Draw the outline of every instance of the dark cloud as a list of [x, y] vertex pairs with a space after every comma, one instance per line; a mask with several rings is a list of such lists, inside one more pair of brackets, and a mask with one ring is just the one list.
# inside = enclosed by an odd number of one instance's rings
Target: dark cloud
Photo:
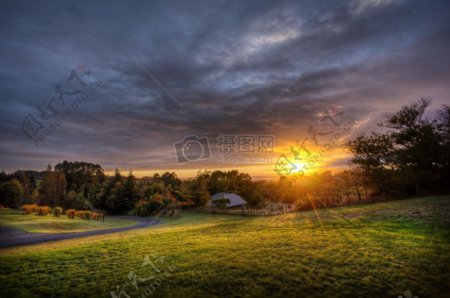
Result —
[[[136, 169], [177, 168], [173, 144], [189, 134], [206, 135], [213, 139], [220, 134], [271, 134], [293, 142], [314, 120], [317, 113], [331, 106], [339, 106], [349, 115], [361, 122], [360, 129], [370, 129], [378, 120], [377, 116], [423, 96], [434, 96], [436, 106], [448, 102], [450, 70], [450, 6], [447, 1], [358, 0], [346, 1], [203, 1], [138, 1], [131, 3], [120, 1], [89, 2], [57, 1], [32, 2], [22, 1], [3, 1], [0, 5], [0, 31], [2, 38], [0, 49], [1, 127], [0, 163], [2, 169], [10, 171], [20, 168], [44, 168], [46, 164], [68, 159], [89, 160], [110, 168], [117, 166]], [[22, 122], [27, 113], [37, 114], [36, 106], [54, 95], [55, 86], [65, 81], [71, 69], [82, 64], [103, 81], [103, 85], [37, 148], [22, 132]]]

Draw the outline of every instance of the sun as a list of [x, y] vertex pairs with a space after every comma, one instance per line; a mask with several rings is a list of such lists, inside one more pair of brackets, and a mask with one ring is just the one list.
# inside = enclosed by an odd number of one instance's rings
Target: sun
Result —
[[306, 163], [300, 162], [294, 162], [295, 169], [292, 170], [292, 173], [297, 173], [301, 171], [301, 170], [305, 171], [304, 170], [306, 166]]

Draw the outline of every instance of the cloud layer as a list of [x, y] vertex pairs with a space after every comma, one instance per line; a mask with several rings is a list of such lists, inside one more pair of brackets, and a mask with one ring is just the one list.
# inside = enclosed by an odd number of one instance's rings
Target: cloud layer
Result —
[[[372, 129], [383, 114], [423, 96], [434, 97], [433, 109], [449, 102], [450, 60], [450, 6], [448, 1], [406, 1], [384, 0], [358, 1], [200, 1], [107, 1], [101, 2], [46, 1], [37, 3], [26, 1], [3, 1], [0, 5], [0, 29], [2, 40], [0, 47], [1, 125], [0, 165], [3, 170], [12, 171], [21, 168], [44, 169], [46, 164], [65, 160], [84, 160], [99, 163], [110, 169], [117, 166], [124, 169], [145, 170], [169, 168], [199, 168], [207, 166], [208, 162], [178, 166], [172, 144], [191, 134], [209, 136], [213, 141], [219, 134], [252, 135], [275, 135], [280, 145], [286, 145], [305, 135], [319, 112], [337, 106], [359, 122], [358, 130]], [[65, 82], [71, 70], [82, 65], [104, 83], [37, 148], [22, 131], [23, 120], [29, 114], [40, 116], [36, 107], [55, 96], [55, 87]]]

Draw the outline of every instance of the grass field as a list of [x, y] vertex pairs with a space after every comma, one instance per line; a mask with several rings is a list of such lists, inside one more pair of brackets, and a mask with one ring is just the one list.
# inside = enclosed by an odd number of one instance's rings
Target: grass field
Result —
[[[450, 197], [429, 197], [383, 203], [287, 214], [279, 216], [262, 218], [186, 213], [179, 220], [164, 220], [164, 224], [155, 227], [112, 234], [25, 247], [0, 250], [0, 297], [111, 297], [110, 290], [119, 298], [119, 289], [124, 289], [130, 297], [287, 297], [396, 297], [409, 295], [423, 297], [450, 297]], [[137, 277], [133, 286], [133, 276]]]
[[81, 232], [91, 230], [108, 229], [129, 226], [137, 223], [135, 221], [125, 220], [106, 217], [105, 222], [92, 220], [86, 220], [78, 218], [68, 218], [67, 216], [63, 215], [56, 217], [50, 214], [46, 216], [41, 216], [33, 214], [29, 215], [19, 215], [17, 210], [7, 209], [2, 209], [0, 212], [0, 226], [6, 226], [16, 228], [23, 231], [31, 233], [64, 233]]

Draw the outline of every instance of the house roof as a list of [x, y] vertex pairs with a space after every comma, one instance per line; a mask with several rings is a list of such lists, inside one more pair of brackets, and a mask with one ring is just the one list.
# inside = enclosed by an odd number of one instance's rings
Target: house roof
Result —
[[228, 199], [229, 201], [229, 203], [227, 203], [227, 208], [239, 206], [246, 205], [247, 203], [242, 197], [238, 195], [233, 193], [229, 193], [221, 192], [211, 196], [211, 201], [222, 199]]

